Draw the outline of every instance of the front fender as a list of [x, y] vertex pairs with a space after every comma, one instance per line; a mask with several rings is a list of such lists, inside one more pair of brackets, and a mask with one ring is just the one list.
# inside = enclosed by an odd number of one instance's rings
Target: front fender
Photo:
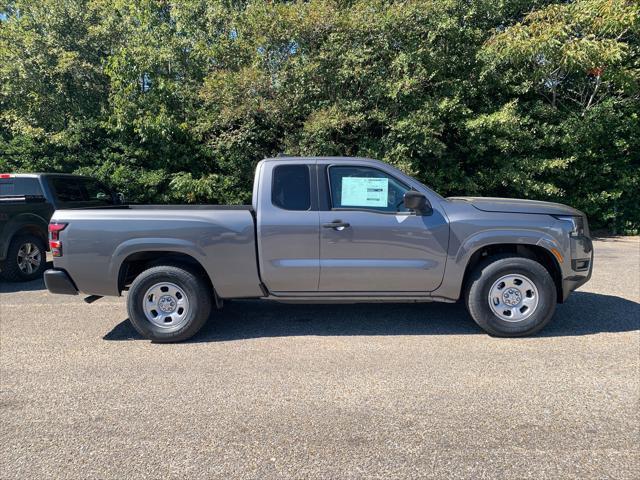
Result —
[[510, 244], [520, 244], [525, 245], [540, 246], [546, 249], [555, 256], [553, 249], [559, 252], [561, 247], [554, 237], [546, 233], [533, 230], [491, 230], [479, 232], [467, 238], [460, 246], [456, 254], [455, 263], [463, 266], [463, 271], [472, 255], [480, 249], [491, 245]]
[[473, 254], [483, 248], [495, 245], [522, 245], [539, 246], [545, 248], [553, 257], [557, 259], [562, 267], [567, 256], [562, 245], [550, 234], [541, 230], [515, 229], [507, 229], [485, 230], [477, 232], [465, 238], [457, 248], [453, 248], [449, 255], [443, 283], [439, 289], [433, 292], [433, 295], [455, 300], [459, 299], [467, 265]]

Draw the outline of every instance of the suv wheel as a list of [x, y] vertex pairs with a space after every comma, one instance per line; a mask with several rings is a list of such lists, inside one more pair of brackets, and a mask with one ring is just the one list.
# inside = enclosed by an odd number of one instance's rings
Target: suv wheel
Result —
[[488, 259], [480, 264], [474, 271], [468, 282], [465, 296], [467, 309], [474, 320], [479, 326], [491, 335], [505, 337], [513, 337], [530, 335], [539, 332], [551, 319], [555, 310], [557, 299], [556, 287], [551, 276], [545, 267], [539, 263], [528, 258], [509, 256], [497, 256]]
[[32, 234], [15, 236], [11, 241], [7, 252], [7, 256], [0, 266], [3, 276], [6, 280], [15, 282], [20, 281], [30, 281], [41, 277], [46, 267], [46, 245], [42, 238]]
[[141, 273], [134, 281], [129, 291], [127, 306], [130, 320], [136, 330], [146, 338], [156, 342], [177, 342], [185, 340], [196, 334], [206, 322], [211, 311], [211, 291], [206, 281], [192, 272], [181, 267], [173, 266], [156, 266]]

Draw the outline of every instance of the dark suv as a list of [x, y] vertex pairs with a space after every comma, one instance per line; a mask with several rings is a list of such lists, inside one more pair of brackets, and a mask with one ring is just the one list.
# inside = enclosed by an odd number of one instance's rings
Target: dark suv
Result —
[[27, 281], [39, 277], [45, 269], [46, 259], [48, 223], [55, 210], [122, 204], [122, 196], [115, 193], [105, 185], [90, 177], [65, 174], [34, 173], [32, 174], [0, 174], [0, 274], [7, 281]]

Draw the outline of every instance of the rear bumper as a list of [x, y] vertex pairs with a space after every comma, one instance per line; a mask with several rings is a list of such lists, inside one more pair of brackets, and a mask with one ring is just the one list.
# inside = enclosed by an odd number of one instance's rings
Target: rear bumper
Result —
[[44, 281], [47, 288], [51, 293], [57, 294], [78, 295], [78, 290], [70, 277], [65, 270], [52, 269], [44, 271]]
[[567, 299], [570, 293], [589, 281], [592, 275], [593, 267], [593, 261], [594, 255], [592, 241], [589, 237], [583, 236], [571, 237], [571, 274], [563, 279], [563, 301]]

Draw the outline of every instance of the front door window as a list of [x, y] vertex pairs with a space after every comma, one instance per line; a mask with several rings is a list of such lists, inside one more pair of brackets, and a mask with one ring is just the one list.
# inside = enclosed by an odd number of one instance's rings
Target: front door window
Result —
[[386, 213], [411, 213], [403, 204], [403, 196], [410, 188], [384, 172], [374, 168], [355, 166], [331, 166], [329, 170], [329, 175], [332, 209], [348, 209], [369, 210]]

